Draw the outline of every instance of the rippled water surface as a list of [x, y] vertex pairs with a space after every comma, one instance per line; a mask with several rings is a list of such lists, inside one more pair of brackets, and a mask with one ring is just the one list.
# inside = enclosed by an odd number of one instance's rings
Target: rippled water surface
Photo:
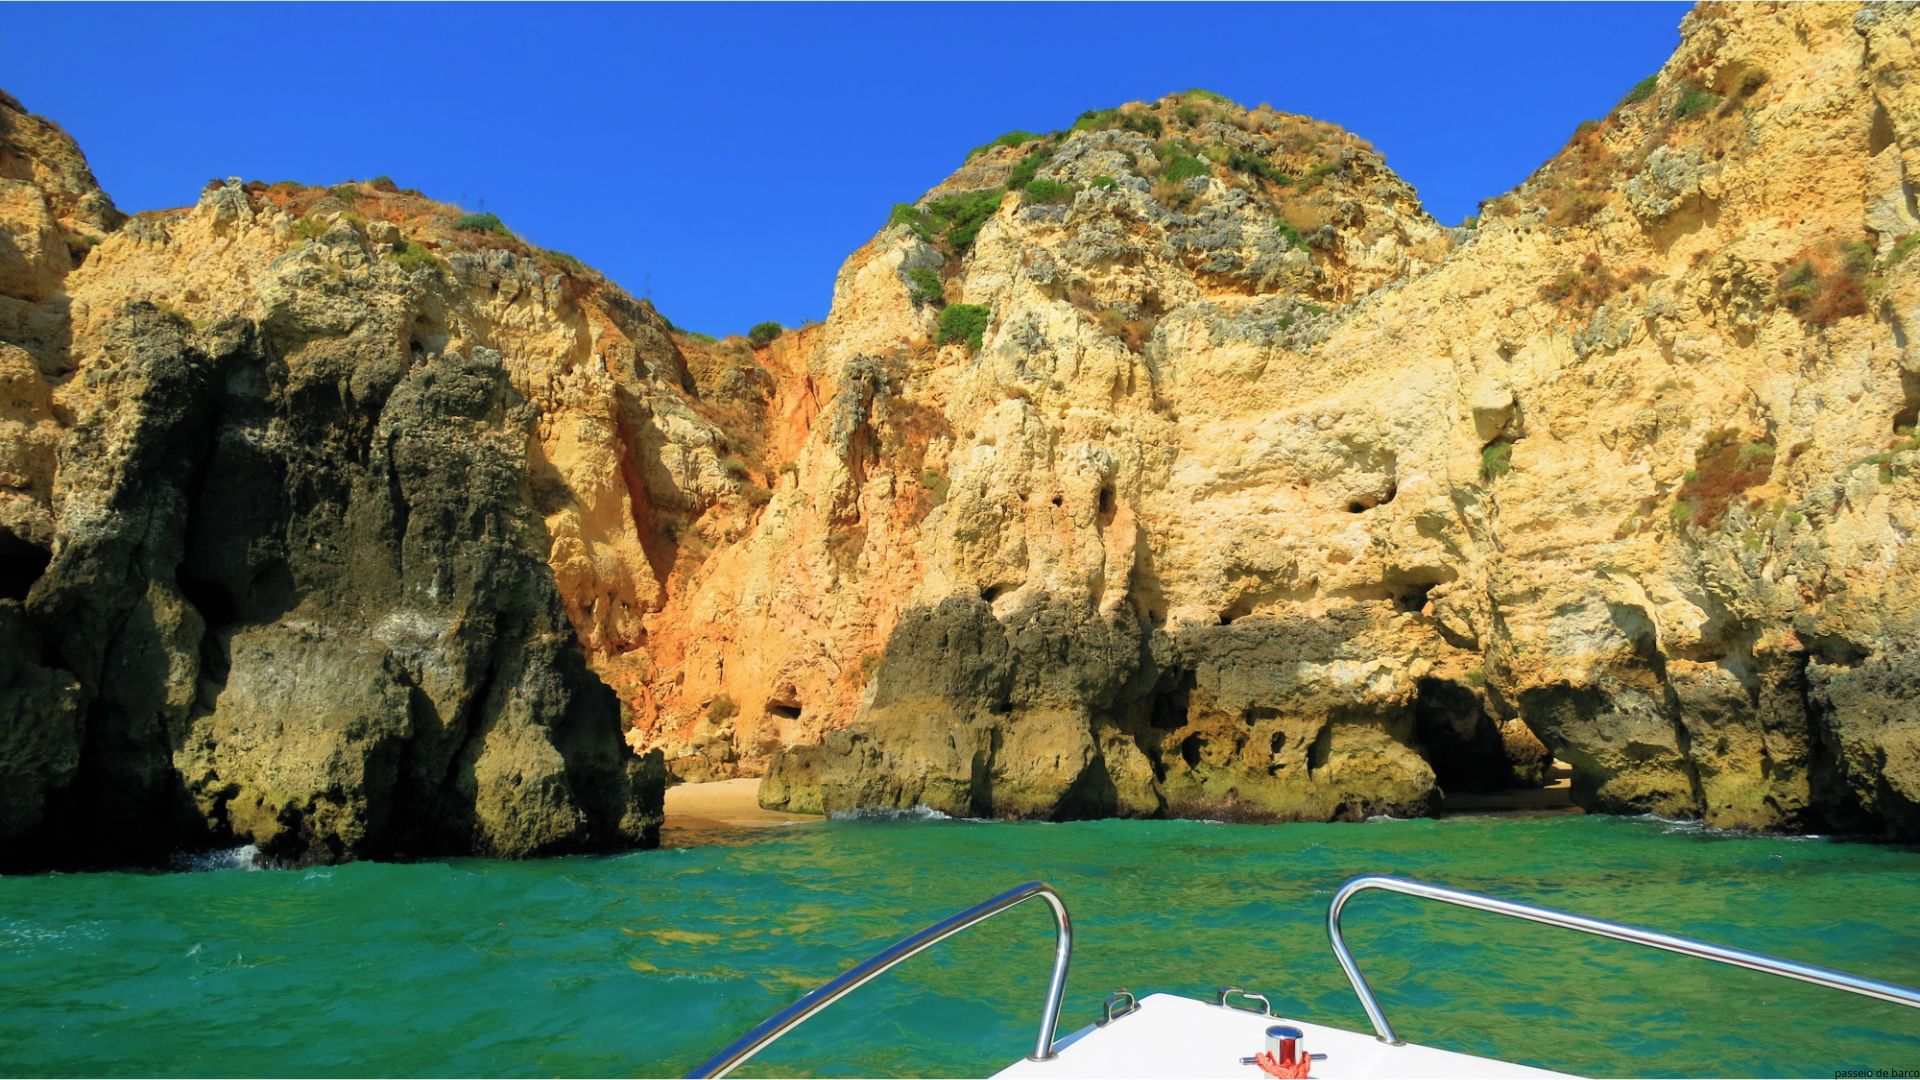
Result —
[[[527, 863], [473, 861], [258, 872], [54, 875], [0, 879], [0, 1073], [84, 1075], [677, 1075], [804, 991], [891, 940], [1017, 882], [1044, 877], [1064, 892], [1079, 932], [1062, 1033], [1085, 1024], [1114, 986], [1202, 995], [1225, 981], [1270, 993], [1278, 1011], [1361, 1030], [1366, 1021], [1329, 952], [1321, 924], [1332, 889], [1352, 874], [1389, 872], [1559, 907], [1920, 985], [1920, 851], [1864, 844], [1715, 835], [1653, 821], [1568, 817], [1261, 827], [1179, 822], [1005, 824], [910, 820], [834, 822], [781, 829], [744, 843]], [[1396, 896], [1366, 894], [1347, 909], [1348, 936], [1402, 1035], [1418, 1042], [1594, 1075], [1829, 1075], [1838, 1068], [1920, 1068], [1920, 1013], [1776, 979]], [[743, 1075], [986, 1074], [1030, 1048], [1052, 942], [1049, 916], [1033, 903], [938, 947], [862, 990], [754, 1060]]]

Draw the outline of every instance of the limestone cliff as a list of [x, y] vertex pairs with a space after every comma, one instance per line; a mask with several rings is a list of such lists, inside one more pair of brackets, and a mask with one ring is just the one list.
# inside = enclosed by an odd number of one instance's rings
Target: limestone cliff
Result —
[[[0, 620], [0, 861], [12, 866], [156, 857], [183, 847], [244, 840], [302, 862], [443, 852], [523, 855], [650, 843], [657, 829], [663, 778], [658, 760], [628, 751], [618, 699], [589, 669], [546, 558], [582, 530], [548, 529], [544, 516], [562, 481], [543, 448], [591, 419], [621, 416], [606, 368], [648, 367], [647, 379], [682, 378], [656, 315], [494, 232], [463, 232], [445, 209], [382, 184], [319, 189], [211, 184], [193, 209], [119, 219], [64, 134], [0, 100], [6, 270], [7, 473], [0, 528], [8, 562]], [[582, 409], [568, 424], [548, 424], [542, 407], [563, 396]]]
[[1443, 228], [1366, 142], [1333, 126], [1196, 92], [1085, 114], [1066, 131], [998, 139], [890, 222], [841, 269], [830, 318], [760, 346], [685, 336], [579, 263], [390, 185], [212, 185], [194, 208], [119, 222], [68, 145], [8, 111], [9, 132], [8, 377], [0, 516], [13, 600], [0, 600], [0, 720], [13, 772], [0, 836], [100, 835], [163, 805], [190, 831], [267, 837], [318, 857], [439, 847], [520, 852], [600, 845], [644, 833], [657, 785], [635, 800], [607, 758], [615, 693], [630, 742], [683, 779], [766, 773], [763, 800], [790, 810], [912, 805], [994, 816], [1176, 815], [1313, 820], [1427, 812], [1442, 792], [1538, 782], [1549, 753], [1573, 765], [1576, 798], [1594, 810], [1703, 818], [1712, 825], [1920, 835], [1915, 422], [1920, 416], [1919, 91], [1912, 7], [1706, 5], [1689, 14], [1674, 58], [1474, 223]]
[[[735, 613], [709, 652], [689, 654], [675, 677], [681, 704], [657, 733], [672, 766], [745, 768], [775, 745], [765, 798], [792, 809], [923, 803], [952, 812], [1007, 815], [1175, 814], [1309, 820], [1424, 811], [1439, 792], [1530, 780], [1548, 750], [1573, 765], [1576, 797], [1593, 809], [1697, 817], [1720, 826], [1920, 832], [1920, 725], [1915, 722], [1914, 424], [1920, 400], [1914, 182], [1920, 135], [1911, 7], [1707, 5], [1688, 16], [1673, 60], [1468, 229], [1439, 229], [1364, 143], [1318, 124], [1189, 95], [1087, 117], [1065, 134], [987, 149], [852, 257], [808, 363], [820, 418], [736, 563], [703, 585], [705, 611]], [[939, 304], [985, 308], [978, 346], [937, 344]], [[740, 712], [717, 723], [699, 707], [723, 694]]]

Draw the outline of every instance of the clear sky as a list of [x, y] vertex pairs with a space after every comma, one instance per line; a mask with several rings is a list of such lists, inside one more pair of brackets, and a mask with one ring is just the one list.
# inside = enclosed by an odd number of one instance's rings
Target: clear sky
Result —
[[0, 17], [13, 44], [0, 59], [0, 86], [75, 134], [107, 192], [127, 211], [186, 205], [210, 177], [330, 183], [384, 174], [437, 198], [493, 212], [531, 242], [582, 257], [683, 326], [724, 335], [768, 318], [790, 324], [825, 317], [838, 265], [884, 222], [892, 203], [912, 200], [955, 168], [970, 148], [1011, 129], [1066, 128], [1080, 112], [1194, 87], [1339, 123], [1372, 142], [1449, 225], [1520, 181], [1564, 143], [1580, 120], [1601, 115], [1672, 52], [1686, 4], [1380, 4], [744, 5], [7, 5]]

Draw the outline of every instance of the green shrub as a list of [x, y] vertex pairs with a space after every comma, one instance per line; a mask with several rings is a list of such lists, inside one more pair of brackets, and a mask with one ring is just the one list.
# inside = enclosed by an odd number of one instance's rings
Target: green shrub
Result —
[[1032, 180], [1025, 185], [1024, 190], [1027, 201], [1037, 203], [1061, 203], [1071, 201], [1077, 189], [1073, 185], [1049, 179], [1042, 178]]
[[736, 456], [729, 455], [721, 460], [720, 464], [723, 471], [728, 478], [737, 481], [744, 481], [750, 476], [750, 472], [745, 462]]
[[1016, 130], [1003, 134], [990, 142], [975, 148], [966, 155], [970, 159], [994, 148], [1003, 146], [1012, 147], [1017, 147], [1026, 143], [1047, 137], [1046, 136], [1026, 131]]
[[1343, 162], [1337, 161], [1333, 162], [1325, 162], [1315, 166], [1300, 182], [1301, 189], [1309, 189], [1315, 186], [1327, 176], [1343, 168]]
[[1685, 120], [1710, 110], [1720, 104], [1722, 100], [1720, 96], [1704, 89], [1689, 86], [1684, 92], [1673, 110], [1673, 116], [1679, 120]]
[[1188, 89], [1178, 96], [1184, 99], [1197, 99], [1215, 104], [1238, 107], [1236, 102], [1224, 95], [1198, 87]]
[[1908, 234], [1897, 241], [1891, 250], [1887, 258], [1886, 263], [1889, 268], [1901, 262], [1916, 250], [1920, 250], [1920, 232]]
[[920, 484], [933, 495], [933, 505], [937, 506], [943, 504], [946, 500], [950, 484], [946, 477], [932, 468], [922, 469], [920, 476]]
[[1465, 674], [1465, 678], [1469, 685], [1477, 689], [1485, 687], [1486, 681], [1484, 670], [1480, 668], [1469, 669]]
[[1183, 124], [1187, 126], [1194, 126], [1198, 124], [1205, 112], [1200, 106], [1192, 104], [1182, 104], [1175, 109], [1175, 116]]
[[1098, 130], [1105, 127], [1114, 126], [1113, 119], [1117, 114], [1117, 110], [1109, 109], [1105, 110], [1090, 110], [1081, 114], [1070, 128], [1071, 131], [1083, 131]]
[[1857, 276], [1863, 276], [1872, 270], [1874, 259], [1874, 246], [1863, 240], [1854, 240], [1841, 245], [1842, 262], [1847, 272]]
[[893, 207], [888, 220], [888, 226], [905, 225], [922, 239], [931, 242], [937, 238], [937, 234], [928, 221], [926, 214], [913, 204], [897, 203]]
[[389, 176], [381, 175], [369, 180], [369, 186], [384, 193], [393, 193], [398, 191], [397, 185]]
[[686, 330], [681, 330], [679, 332], [696, 341], [708, 344], [717, 344], [719, 339], [715, 336], [711, 334], [696, 331]]
[[454, 223], [454, 228], [461, 231], [493, 233], [501, 235], [511, 235], [496, 214], [488, 213], [469, 213], [461, 215]]
[[943, 227], [946, 241], [957, 251], [962, 251], [971, 245], [979, 230], [998, 208], [1005, 192], [997, 190], [984, 190], [943, 197], [927, 205], [926, 212], [936, 222]]
[[1291, 185], [1294, 179], [1262, 157], [1232, 151], [1225, 160], [1229, 167], [1239, 172], [1255, 175], [1279, 185]]
[[403, 239], [392, 248], [391, 256], [402, 269], [409, 273], [422, 269], [429, 269], [436, 266], [436, 260], [431, 251], [418, 243], [407, 239]]
[[336, 185], [328, 188], [328, 193], [332, 197], [351, 204], [355, 204], [360, 194], [359, 190], [352, 182]]
[[1029, 152], [1009, 174], [1007, 185], [1008, 190], [1020, 190], [1034, 180], [1040, 167], [1052, 156], [1052, 148], [1043, 146]]
[[747, 337], [749, 344], [756, 349], [764, 348], [784, 332], [782, 325], [774, 321], [767, 321], [755, 325], [749, 330]]
[[1283, 219], [1276, 218], [1273, 223], [1275, 230], [1281, 233], [1290, 245], [1296, 249], [1305, 250], [1307, 246], [1304, 240], [1296, 228]]
[[1842, 266], [1826, 270], [1811, 257], [1803, 258], [1783, 271], [1776, 285], [1776, 300], [1809, 325], [1826, 327], [1844, 318], [1866, 314], [1869, 308], [1861, 271], [1855, 267], [1871, 267], [1871, 249], [1849, 245], [1841, 249]]
[[1622, 101], [1622, 105], [1629, 105], [1638, 103], [1647, 99], [1653, 95], [1657, 88], [1658, 82], [1658, 74], [1647, 77], [1635, 85], [1627, 94]]
[[1489, 483], [1511, 472], [1511, 458], [1513, 443], [1505, 439], [1499, 439], [1484, 447], [1481, 455], [1480, 478]]
[[1479, 215], [1468, 215], [1463, 220], [1460, 227], [1465, 229], [1474, 230], [1478, 228], [1481, 220]]
[[940, 276], [935, 270], [923, 267], [906, 270], [911, 300], [918, 304], [939, 303], [943, 298], [943, 286]]
[[983, 346], [983, 335], [991, 316], [991, 308], [982, 305], [953, 304], [942, 310], [938, 318], [939, 334], [938, 341], [942, 344], [962, 342], [966, 343], [970, 351], [977, 351]]
[[1095, 178], [1090, 184], [1092, 188], [1100, 190], [1109, 190], [1116, 187], [1116, 182], [1114, 178], [1110, 176], [1103, 175]]
[[732, 718], [738, 714], [738, 709], [736, 704], [730, 696], [723, 694], [717, 696], [710, 702], [707, 712], [707, 718], [711, 723], [718, 724]]
[[1160, 137], [1164, 129], [1160, 118], [1144, 111], [1124, 111], [1116, 109], [1090, 111], [1082, 114], [1071, 127], [1072, 131], [1089, 131], [1116, 128], [1138, 132], [1153, 138]]
[[1177, 151], [1168, 160], [1162, 174], [1162, 178], [1170, 182], [1179, 183], [1191, 178], [1209, 176], [1211, 171], [1207, 164], [1197, 158]]

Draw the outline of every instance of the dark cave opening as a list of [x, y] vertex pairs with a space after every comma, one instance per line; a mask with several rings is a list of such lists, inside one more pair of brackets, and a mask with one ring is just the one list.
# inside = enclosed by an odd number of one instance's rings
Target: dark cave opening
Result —
[[19, 537], [9, 530], [0, 528], [0, 599], [25, 600], [32, 587], [46, 571], [51, 557], [48, 549]]

